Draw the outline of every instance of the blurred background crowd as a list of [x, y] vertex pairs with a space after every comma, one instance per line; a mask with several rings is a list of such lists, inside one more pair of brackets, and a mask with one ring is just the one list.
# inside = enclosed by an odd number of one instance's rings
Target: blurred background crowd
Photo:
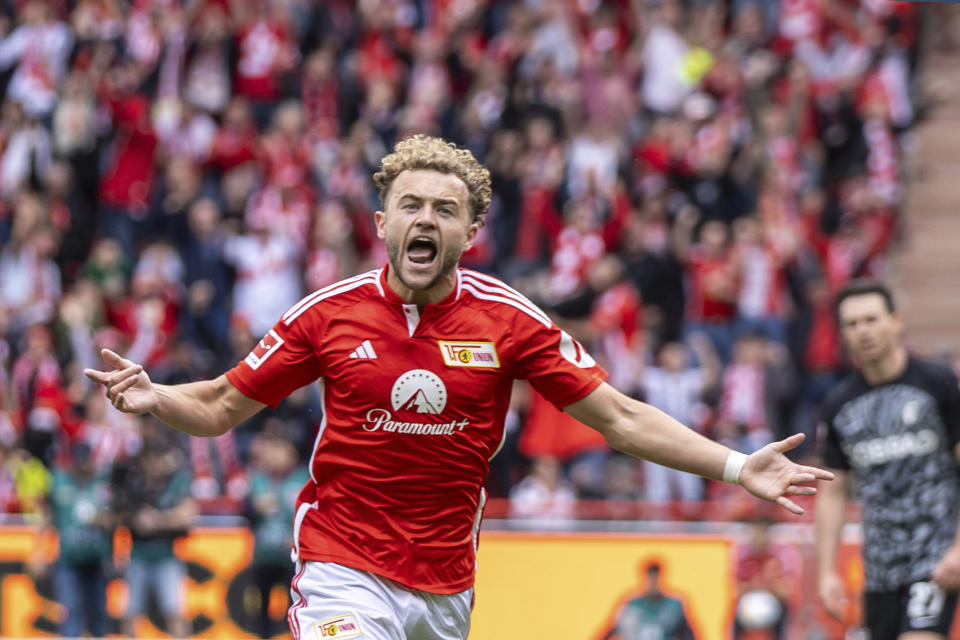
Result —
[[[247, 515], [256, 533], [255, 568], [264, 603], [286, 575], [292, 506], [321, 416], [315, 385], [215, 440], [188, 439], [147, 418], [119, 414], [81, 374], [106, 346], [144, 364], [155, 382], [176, 383], [217, 375], [241, 359], [284, 311], [306, 293], [387, 261], [371, 215], [379, 207], [370, 176], [397, 139], [424, 131], [470, 148], [492, 172], [494, 197], [487, 223], [463, 264], [504, 278], [558, 319], [610, 372], [612, 384], [665, 410], [706, 435], [748, 452], [795, 430], [816, 438], [817, 406], [845, 368], [831, 298], [851, 277], [883, 275], [888, 249], [898, 238], [905, 144], [922, 105], [915, 97], [922, 15], [914, 3], [857, 0], [0, 0], [0, 513], [32, 514], [60, 532], [60, 559], [54, 578], [67, 609], [102, 615], [98, 582], [117, 525], [131, 532], [128, 619], [144, 609], [152, 585], [171, 633], [184, 634], [175, 596], [183, 571], [171, 548], [199, 513]], [[562, 518], [577, 515], [584, 498], [607, 498], [610, 504], [663, 505], [658, 517], [704, 517], [702, 506], [734, 500], [720, 485], [613, 454], [600, 438], [518, 383], [510, 413], [506, 446], [494, 462], [488, 489], [514, 517]], [[85, 622], [69, 617], [63, 634], [79, 635]], [[103, 635], [103, 618], [85, 620], [93, 635]], [[796, 454], [816, 458], [814, 445]]]
[[[57, 514], [57, 488], [73, 491], [90, 477], [103, 479], [81, 524], [126, 524], [136, 540], [163, 536], [137, 505], [184, 505], [184, 519], [162, 530], [170, 538], [186, 527], [193, 512], [247, 514], [257, 523], [294, 501], [261, 498], [302, 470], [321, 417], [316, 387], [299, 390], [281, 406], [214, 440], [182, 438], [150, 418], [119, 414], [82, 374], [107, 346], [146, 366], [154, 382], [173, 383], [217, 375], [240, 360], [286, 309], [308, 292], [387, 261], [372, 222], [378, 204], [370, 176], [396, 140], [419, 131], [442, 136], [472, 150], [492, 171], [494, 197], [487, 225], [461, 264], [503, 277], [557, 318], [609, 370], [614, 386], [664, 409], [693, 428], [746, 452], [796, 430], [815, 438], [818, 404], [845, 369], [831, 298], [851, 277], [883, 275], [903, 196], [902, 153], [921, 106], [915, 98], [921, 18], [915, 4], [885, 0], [211, 0], [2, 0], [0, 9], [0, 512]], [[495, 462], [488, 489], [521, 516], [573, 516], [578, 497], [685, 504], [669, 516], [694, 516], [702, 500], [729, 500], [722, 487], [614, 455], [596, 434], [575, 424], [520, 384], [509, 416], [507, 445]], [[152, 486], [161, 470], [168, 479], [182, 473], [176, 500]]]

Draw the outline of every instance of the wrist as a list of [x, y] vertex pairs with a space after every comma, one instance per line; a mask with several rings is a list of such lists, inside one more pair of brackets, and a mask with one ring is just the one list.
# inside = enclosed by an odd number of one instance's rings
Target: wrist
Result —
[[742, 469], [747, 460], [748, 456], [738, 451], [731, 450], [728, 455], [724, 465], [722, 476], [722, 481], [736, 484], [740, 484], [740, 477]]

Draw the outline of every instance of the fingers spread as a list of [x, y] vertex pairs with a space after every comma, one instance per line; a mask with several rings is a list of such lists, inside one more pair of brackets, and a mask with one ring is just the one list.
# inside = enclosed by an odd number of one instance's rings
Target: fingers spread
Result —
[[109, 349], [105, 348], [101, 350], [101, 355], [105, 362], [118, 369], [125, 369], [135, 364], [133, 362], [122, 357], [120, 355]]
[[103, 372], [92, 369], [84, 369], [83, 373], [91, 380], [99, 384], [105, 385], [109, 383], [111, 373]]
[[128, 377], [120, 382], [116, 384], [111, 387], [111, 391], [117, 394], [121, 394], [132, 386], [137, 383], [138, 379], [139, 372], [136, 374]]
[[787, 487], [786, 493], [793, 495], [814, 495], [817, 491], [815, 487], [809, 486], [794, 486], [792, 485]]
[[795, 448], [801, 444], [805, 438], [804, 433], [797, 433], [785, 439], [772, 443], [773, 448], [781, 453]]
[[776, 501], [779, 505], [785, 508], [789, 511], [797, 515], [801, 515], [805, 512], [802, 508], [789, 499], [784, 496], [779, 496]]
[[801, 467], [804, 472], [812, 475], [819, 479], [826, 480], [833, 480], [835, 477], [833, 473], [827, 470], [814, 467]]
[[141, 365], [133, 365], [110, 375], [110, 382], [111, 388], [121, 383], [132, 377], [135, 381], [138, 374], [143, 370]]

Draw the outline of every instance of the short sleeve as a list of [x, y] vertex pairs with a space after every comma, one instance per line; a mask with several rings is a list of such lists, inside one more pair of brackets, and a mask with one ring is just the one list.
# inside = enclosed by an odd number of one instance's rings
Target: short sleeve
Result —
[[581, 399], [593, 391], [607, 378], [607, 374], [577, 341], [553, 323], [548, 327], [543, 323], [524, 317], [513, 325], [513, 335], [518, 347], [514, 368], [515, 377], [528, 380], [537, 391], [557, 408], [561, 409]]
[[942, 376], [939, 376], [938, 387], [940, 402], [940, 409], [949, 443], [953, 448], [960, 440], [960, 383], [956, 374], [950, 369], [944, 366]]
[[232, 369], [226, 373], [228, 380], [247, 397], [275, 408], [288, 394], [322, 377], [322, 368], [315, 344], [311, 338], [315, 333], [317, 322], [304, 315], [289, 325], [282, 319], [261, 339], [251, 352]]
[[822, 439], [823, 443], [821, 451], [825, 467], [834, 469], [847, 470], [851, 468], [849, 460], [843, 450], [840, 441], [839, 436], [833, 425], [834, 415], [826, 415], [818, 430], [822, 433]]

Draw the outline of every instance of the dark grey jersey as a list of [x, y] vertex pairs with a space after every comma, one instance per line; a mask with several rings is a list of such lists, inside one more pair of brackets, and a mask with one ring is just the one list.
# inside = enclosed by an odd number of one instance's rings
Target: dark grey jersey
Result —
[[852, 470], [856, 477], [863, 521], [863, 549], [866, 589], [873, 591], [884, 591], [929, 578], [931, 571], [953, 541], [957, 527], [960, 502], [960, 485], [954, 447], [960, 438], [960, 389], [956, 375], [946, 367], [911, 357], [902, 377], [872, 388], [859, 373], [848, 377], [828, 400], [824, 408], [826, 435], [823, 452], [825, 465], [835, 469]]

